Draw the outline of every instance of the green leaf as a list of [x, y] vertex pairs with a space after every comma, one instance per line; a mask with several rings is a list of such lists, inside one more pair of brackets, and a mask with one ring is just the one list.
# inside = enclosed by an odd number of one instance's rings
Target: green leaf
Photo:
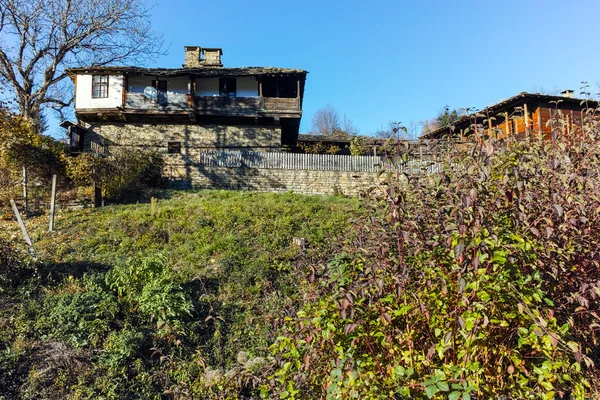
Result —
[[456, 400], [460, 398], [461, 396], [461, 392], [455, 391], [454, 391], [450, 393], [448, 397], [448, 400]]
[[444, 381], [439, 381], [441, 382], [437, 382], [437, 386], [440, 391], [444, 391], [445, 392], [449, 391], [449, 387], [448, 383]]
[[434, 395], [439, 391], [436, 385], [434, 384], [429, 386], [428, 385], [425, 389], [425, 392], [428, 398], [432, 399]]
[[479, 296], [482, 301], [487, 302], [491, 299], [491, 296], [486, 292], [483, 291], [479, 293]]

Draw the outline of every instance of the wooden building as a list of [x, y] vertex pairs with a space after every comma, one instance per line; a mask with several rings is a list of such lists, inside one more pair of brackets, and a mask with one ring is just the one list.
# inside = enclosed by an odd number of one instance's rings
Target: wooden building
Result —
[[129, 66], [94, 66], [68, 69], [68, 73], [75, 85], [75, 114], [78, 122], [67, 122], [62, 125], [69, 130], [73, 146], [82, 151], [109, 151], [112, 146], [137, 147], [156, 150], [167, 155], [167, 162], [185, 163], [194, 161], [199, 151], [207, 149], [278, 151], [284, 146], [296, 144], [301, 119], [305, 82], [307, 72], [299, 69], [260, 67], [225, 68], [221, 62], [222, 50], [217, 48], [203, 48], [188, 45], [185, 49], [185, 60], [182, 68], [144, 68]]
[[[337, 154], [346, 155], [351, 155], [351, 146], [352, 140], [358, 140], [363, 147], [371, 149], [383, 148], [388, 140], [386, 139], [367, 136], [335, 135], [298, 134], [297, 143], [290, 147], [290, 151], [297, 153]], [[369, 150], [369, 154], [373, 153]]]
[[576, 134], [581, 127], [587, 111], [598, 107], [597, 101], [574, 98], [574, 93], [570, 90], [564, 90], [561, 96], [528, 93], [524, 92], [515, 96], [470, 115], [463, 116], [453, 123], [422, 135], [421, 139], [439, 139], [450, 138], [460, 140], [467, 136], [474, 135], [495, 137], [499, 139], [522, 139], [527, 135], [536, 134], [549, 139], [557, 127], [552, 121], [561, 120], [565, 122], [564, 127], [560, 127], [564, 132]]

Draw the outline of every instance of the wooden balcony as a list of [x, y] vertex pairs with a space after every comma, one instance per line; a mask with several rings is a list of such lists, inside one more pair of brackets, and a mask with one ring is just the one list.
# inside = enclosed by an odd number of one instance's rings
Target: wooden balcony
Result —
[[242, 117], [288, 115], [301, 115], [300, 98], [241, 97], [228, 98], [224, 97], [192, 96], [185, 94], [161, 94], [157, 100], [150, 100], [140, 93], [126, 93], [125, 111], [140, 113], [146, 111], [153, 114], [180, 112], [194, 112], [198, 115], [233, 116]]

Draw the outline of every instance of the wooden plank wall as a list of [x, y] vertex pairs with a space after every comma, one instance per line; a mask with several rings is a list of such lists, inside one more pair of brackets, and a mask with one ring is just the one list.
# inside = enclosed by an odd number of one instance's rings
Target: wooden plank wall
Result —
[[[549, 121], [557, 118], [563, 121], [557, 130], [566, 134], [576, 134], [580, 131], [584, 115], [584, 111], [573, 109], [563, 109], [557, 110], [556, 106], [541, 104], [539, 105], [527, 104], [507, 112], [502, 112], [494, 116], [495, 120], [483, 124], [485, 135], [497, 137], [499, 139], [506, 139], [510, 138], [523, 139], [527, 134], [534, 135], [542, 134], [544, 138], [549, 139], [555, 129]], [[525, 117], [525, 111], [527, 108], [527, 117]], [[483, 117], [478, 123], [483, 123]]]

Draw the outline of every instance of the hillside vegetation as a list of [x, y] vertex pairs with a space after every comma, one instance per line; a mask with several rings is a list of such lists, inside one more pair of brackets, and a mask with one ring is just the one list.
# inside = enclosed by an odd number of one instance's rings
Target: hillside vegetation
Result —
[[[575, 399], [598, 398], [600, 354], [600, 120], [593, 109], [585, 112], [583, 126], [573, 130], [570, 119], [552, 119], [553, 136], [544, 138], [532, 133], [518, 141], [482, 137], [482, 116], [474, 116], [472, 142], [449, 146], [436, 173], [412, 175], [381, 171], [382, 184], [365, 191], [365, 199], [200, 191], [148, 204], [67, 212], [57, 221], [58, 233], [46, 234], [46, 217], [28, 220], [41, 260], [33, 263], [11, 239], [1, 241], [0, 385], [6, 398], [141, 399], [247, 399], [254, 398], [305, 399]], [[305, 238], [308, 246], [294, 246], [294, 238]], [[14, 221], [3, 224], [17, 234]], [[407, 153], [390, 161], [406, 162]]]
[[[312, 197], [290, 194], [253, 194], [217, 191], [180, 194], [169, 193], [173, 198], [152, 203], [61, 212], [56, 221], [56, 232], [47, 233], [47, 216], [37, 217], [26, 221], [41, 261], [20, 266], [4, 273], [0, 327], [0, 398], [160, 398], [167, 395], [182, 396], [191, 391], [208, 397], [212, 391], [210, 382], [198, 382], [198, 377], [215, 378], [227, 373], [238, 374], [240, 369], [254, 370], [265, 367], [268, 348], [283, 317], [282, 311], [293, 306], [300, 292], [301, 276], [309, 272], [298, 267], [306, 259], [325, 251], [331, 239], [346, 232], [352, 218], [360, 213], [359, 200], [336, 197]], [[17, 262], [14, 249], [6, 241], [19, 235], [15, 221], [4, 220], [0, 230], [4, 246], [0, 261], [14, 266]], [[307, 239], [305, 251], [293, 245], [294, 237]], [[239, 386], [253, 387], [251, 382]]]

